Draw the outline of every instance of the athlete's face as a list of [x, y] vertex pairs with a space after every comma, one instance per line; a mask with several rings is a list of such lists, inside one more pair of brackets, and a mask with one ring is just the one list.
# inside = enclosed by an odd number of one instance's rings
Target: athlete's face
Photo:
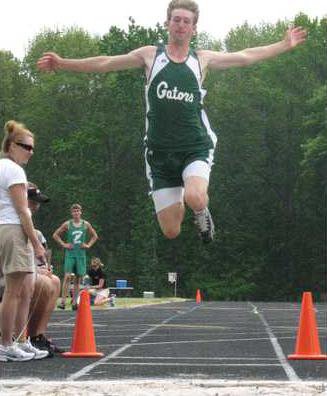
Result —
[[191, 41], [192, 37], [196, 31], [196, 25], [194, 25], [194, 15], [191, 11], [184, 9], [174, 9], [171, 14], [171, 18], [167, 23], [167, 28], [169, 33], [170, 39], [176, 42], [187, 42]]
[[80, 209], [75, 208], [71, 210], [72, 217], [75, 221], [79, 221], [81, 217], [81, 213], [82, 213]]

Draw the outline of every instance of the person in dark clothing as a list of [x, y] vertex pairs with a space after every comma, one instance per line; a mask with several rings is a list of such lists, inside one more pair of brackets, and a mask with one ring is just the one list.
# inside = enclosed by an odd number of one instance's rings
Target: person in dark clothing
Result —
[[90, 279], [90, 286], [94, 289], [104, 289], [106, 286], [106, 280], [105, 275], [102, 268], [104, 267], [104, 266], [100, 259], [94, 256], [91, 260], [91, 266], [87, 274], [89, 274], [88, 275]]
[[98, 257], [94, 257], [91, 259], [91, 263], [89, 271], [87, 272], [88, 290], [90, 297], [90, 301], [91, 305], [102, 305], [109, 301], [109, 289], [106, 288], [106, 278], [105, 274], [103, 270], [104, 265]]

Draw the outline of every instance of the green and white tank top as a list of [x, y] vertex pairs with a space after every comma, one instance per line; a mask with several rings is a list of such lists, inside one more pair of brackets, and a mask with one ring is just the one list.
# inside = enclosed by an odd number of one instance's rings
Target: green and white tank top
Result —
[[65, 255], [71, 257], [84, 257], [86, 253], [85, 250], [80, 247], [80, 245], [86, 241], [87, 228], [86, 228], [84, 219], [82, 220], [79, 226], [74, 225], [73, 221], [71, 219], [68, 224], [68, 230], [66, 235], [67, 239], [67, 243], [69, 243], [73, 245], [73, 249], [65, 249]]
[[207, 116], [203, 108], [203, 100], [206, 92], [202, 87], [202, 77], [200, 64], [195, 51], [190, 51], [187, 60], [182, 63], [176, 63], [169, 58], [163, 46], [158, 46], [155, 58], [146, 87], [146, 131], [145, 142], [147, 147], [152, 150], [167, 151], [189, 151], [215, 148], [217, 138], [210, 126]]

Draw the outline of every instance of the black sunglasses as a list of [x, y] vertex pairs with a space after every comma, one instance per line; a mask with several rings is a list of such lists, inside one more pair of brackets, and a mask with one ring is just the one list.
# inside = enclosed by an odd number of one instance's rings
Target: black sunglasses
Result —
[[34, 151], [34, 146], [26, 144], [19, 142], [15, 142], [15, 144], [21, 147], [25, 150], [30, 152], [33, 151]]

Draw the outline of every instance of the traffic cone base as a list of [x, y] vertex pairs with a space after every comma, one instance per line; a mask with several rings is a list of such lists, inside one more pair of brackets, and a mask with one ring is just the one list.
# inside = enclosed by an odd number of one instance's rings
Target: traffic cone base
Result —
[[291, 354], [293, 355], [288, 355], [288, 359], [291, 360], [327, 360], [327, 355], [319, 354], [321, 355], [307, 355], [295, 354]]
[[103, 357], [104, 355], [103, 353], [99, 352], [85, 352], [79, 353], [69, 352], [65, 352], [61, 354], [61, 355], [67, 358], [88, 357]]
[[327, 360], [327, 355], [321, 353], [317, 326], [314, 307], [313, 305], [312, 296], [311, 292], [304, 292], [302, 300], [300, 316], [300, 321], [297, 335], [295, 353], [287, 356], [289, 360]]
[[73, 337], [72, 342], [71, 351], [62, 353], [62, 356], [67, 358], [82, 357], [88, 358], [95, 357], [102, 357], [104, 353], [97, 352], [94, 333], [92, 316], [90, 304], [90, 300], [89, 293], [85, 290], [83, 290], [80, 295], [80, 300], [77, 312], [75, 325]]

